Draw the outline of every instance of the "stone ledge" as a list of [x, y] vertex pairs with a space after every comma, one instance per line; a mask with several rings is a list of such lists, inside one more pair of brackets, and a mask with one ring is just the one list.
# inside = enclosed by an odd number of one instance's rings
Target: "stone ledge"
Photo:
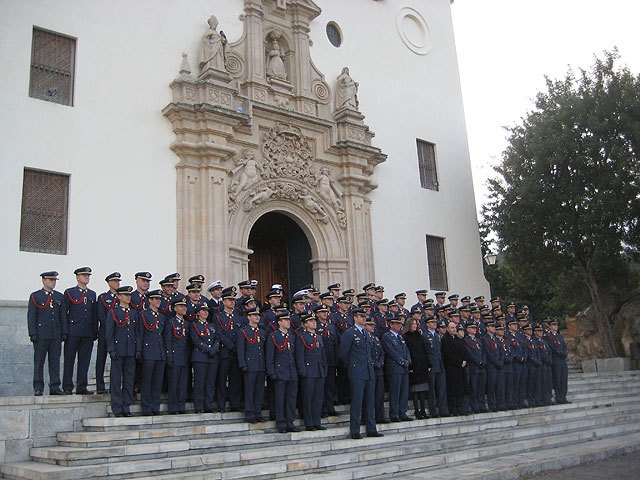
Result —
[[4, 300], [0, 299], [0, 308], [26, 308], [28, 305], [28, 301], [24, 300]]

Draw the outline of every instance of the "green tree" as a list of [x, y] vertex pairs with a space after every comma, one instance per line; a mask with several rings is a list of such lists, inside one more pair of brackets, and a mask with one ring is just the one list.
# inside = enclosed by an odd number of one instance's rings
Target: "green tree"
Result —
[[560, 80], [546, 79], [546, 90], [537, 94], [533, 109], [515, 126], [508, 128], [508, 146], [502, 155], [501, 163], [495, 168], [497, 176], [489, 180], [490, 198], [484, 209], [484, 221], [496, 234], [499, 248], [518, 261], [518, 269], [539, 283], [565, 284], [571, 279], [575, 289], [586, 288], [594, 310], [605, 357], [616, 356], [618, 349], [612, 334], [612, 326], [604, 307], [603, 296], [616, 278], [628, 278], [626, 256], [637, 254], [639, 243], [640, 191], [640, 167], [638, 156], [640, 144], [640, 77], [633, 75], [626, 66], [618, 66], [619, 54], [615, 50], [597, 58], [590, 70], [580, 70], [577, 75], [570, 71]]

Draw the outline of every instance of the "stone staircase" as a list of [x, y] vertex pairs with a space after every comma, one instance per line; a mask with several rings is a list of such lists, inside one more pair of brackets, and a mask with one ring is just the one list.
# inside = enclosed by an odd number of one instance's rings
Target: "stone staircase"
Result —
[[603, 374], [572, 374], [569, 387], [570, 404], [467, 416], [413, 421], [380, 425], [378, 429], [386, 435], [381, 438], [348, 439], [348, 409], [337, 406], [339, 415], [325, 420], [326, 431], [278, 434], [273, 421], [250, 425], [243, 422], [241, 413], [166, 415], [151, 417], [136, 416], [127, 418], [84, 418], [81, 431], [58, 433], [56, 446], [31, 448], [31, 461], [3, 464], [0, 471], [7, 478], [23, 479], [138, 478], [172, 479], [289, 478], [302, 477], [335, 480], [361, 478], [427, 478], [436, 480], [454, 478], [483, 479], [514, 478], [544, 469], [559, 468], [640, 448], [640, 372], [619, 372]]

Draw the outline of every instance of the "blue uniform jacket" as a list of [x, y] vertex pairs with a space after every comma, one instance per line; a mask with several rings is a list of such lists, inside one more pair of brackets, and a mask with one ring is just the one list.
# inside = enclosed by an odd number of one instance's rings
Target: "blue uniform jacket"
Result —
[[482, 342], [483, 348], [487, 361], [487, 368], [493, 368], [499, 370], [503, 369], [504, 361], [504, 351], [498, 342], [496, 337], [488, 334], [482, 338]]
[[437, 332], [432, 333], [428, 330], [422, 335], [426, 346], [428, 364], [432, 366], [431, 373], [445, 373], [441, 349], [441, 338]]
[[538, 349], [537, 349], [533, 338], [525, 337], [523, 341], [523, 344], [526, 349], [528, 358], [527, 357], [527, 362], [532, 365], [536, 367], [540, 367], [542, 365], [541, 361], [539, 357]]
[[43, 288], [31, 294], [29, 299], [27, 316], [28, 322], [28, 332], [30, 337], [37, 336], [39, 340], [52, 340], [61, 339], [61, 336], [67, 334], [67, 325], [65, 312], [63, 306], [64, 299], [62, 294], [58, 291], [46, 292]]
[[382, 339], [383, 335], [389, 331], [389, 327], [388, 325], [386, 316], [379, 312], [373, 313], [373, 318], [375, 322], [375, 334], [378, 338]]
[[361, 333], [355, 325], [346, 330], [340, 338], [339, 353], [340, 360], [346, 364], [348, 377], [357, 380], [374, 380], [375, 378], [373, 358], [374, 346], [372, 335], [364, 329]]
[[322, 323], [318, 320], [316, 331], [318, 335], [322, 337], [325, 351], [326, 362], [328, 367], [335, 367], [338, 365], [339, 345], [339, 337], [335, 325], [331, 323]]
[[549, 332], [547, 336], [547, 343], [551, 349], [552, 355], [552, 360], [553, 364], [560, 364], [566, 362], [568, 351], [567, 346], [562, 335], [558, 333]]
[[91, 289], [82, 290], [77, 286], [66, 289], [64, 293], [64, 308], [66, 312], [67, 324], [67, 331], [69, 336], [91, 338], [96, 338], [98, 333], [97, 304], [97, 294]]
[[107, 350], [110, 354], [115, 352], [119, 357], [134, 357], [137, 353], [141, 353], [140, 325], [138, 314], [134, 309], [118, 306], [111, 310], [107, 316], [106, 329]]
[[296, 367], [298, 372], [301, 377], [316, 378], [325, 378], [327, 375], [327, 365], [326, 361], [325, 350], [322, 338], [303, 329], [298, 336], [295, 349]]
[[237, 333], [242, 327], [235, 322], [232, 315], [223, 311], [215, 315], [213, 322], [214, 327], [219, 338], [220, 344], [219, 359], [227, 359], [237, 357], [236, 349], [237, 337]]
[[130, 308], [138, 312], [145, 309], [149, 309], [149, 303], [146, 294], [141, 292], [136, 289], [132, 293], [131, 297]]
[[190, 324], [190, 336], [193, 347], [191, 360], [192, 362], [215, 363], [219, 361], [218, 355], [220, 347], [220, 341], [213, 326], [210, 323], [197, 320]]
[[385, 354], [385, 372], [391, 375], [408, 373], [409, 367], [411, 363], [411, 358], [410, 353], [403, 337], [390, 331], [383, 335], [382, 342]]
[[504, 368], [506, 372], [512, 372], [513, 368], [514, 352], [509, 341], [506, 337], [500, 337], [496, 336], [496, 338], [499, 343], [500, 348], [503, 350], [503, 362]]
[[150, 309], [139, 312], [142, 347], [142, 356], [143, 360], [161, 361], [166, 360], [166, 350], [164, 336], [164, 330], [166, 327], [166, 318], [163, 314], [154, 312]]
[[374, 371], [376, 376], [380, 376], [384, 375], [385, 355], [384, 348], [380, 339], [376, 336], [372, 335], [373, 344], [374, 346], [373, 357]]
[[189, 359], [189, 337], [188, 324], [183, 320], [174, 315], [168, 321], [163, 332], [167, 356], [167, 363], [182, 367], [187, 367]]
[[485, 353], [480, 340], [477, 336], [472, 338], [471, 336], [465, 336], [464, 339], [466, 345], [467, 351], [467, 358], [470, 364], [476, 367], [481, 368], [486, 366], [486, 358]]
[[276, 377], [277, 380], [286, 381], [298, 381], [298, 374], [296, 366], [295, 353], [297, 348], [295, 335], [289, 333], [285, 334], [282, 331], [278, 330], [270, 334], [266, 342], [266, 370], [269, 377]]
[[250, 326], [246, 326], [237, 333], [237, 342], [236, 344], [239, 366], [242, 369], [246, 368], [247, 372], [262, 372], [266, 371], [265, 356], [265, 334], [264, 330], [257, 328], [253, 328]]
[[543, 366], [552, 366], [552, 352], [544, 338], [539, 339], [534, 337], [534, 341], [538, 350], [539, 358]]
[[342, 313], [338, 311], [331, 315], [331, 321], [336, 327], [337, 332], [340, 336], [351, 327], [354, 325], [352, 319], [348, 313]]
[[527, 352], [522, 342], [521, 334], [509, 331], [505, 333], [505, 337], [510, 344], [512, 351], [513, 359], [513, 363], [525, 364], [527, 359]]
[[98, 331], [99, 336], [103, 339], [106, 332], [106, 324], [107, 316], [108, 312], [114, 308], [118, 303], [118, 299], [116, 294], [109, 291], [103, 293], [98, 296], [97, 302], [97, 308], [96, 308], [98, 324], [99, 324]]

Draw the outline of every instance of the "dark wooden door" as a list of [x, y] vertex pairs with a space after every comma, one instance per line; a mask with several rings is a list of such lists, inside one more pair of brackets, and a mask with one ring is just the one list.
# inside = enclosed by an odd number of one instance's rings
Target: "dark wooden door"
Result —
[[288, 292], [288, 277], [287, 254], [287, 247], [286, 242], [277, 241], [273, 238], [264, 238], [248, 248], [254, 249], [254, 253], [249, 256], [249, 263], [248, 267], [250, 280], [251, 278], [259, 281], [256, 291], [256, 296], [263, 302], [267, 301], [266, 295], [273, 283], [282, 285], [285, 291]]

